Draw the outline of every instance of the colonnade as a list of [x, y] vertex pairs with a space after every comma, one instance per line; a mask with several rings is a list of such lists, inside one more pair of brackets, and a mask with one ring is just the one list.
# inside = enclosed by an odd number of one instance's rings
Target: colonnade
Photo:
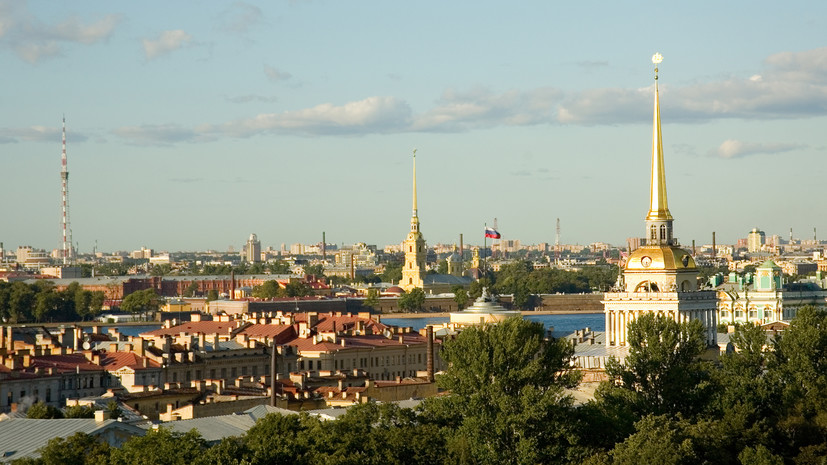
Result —
[[707, 331], [707, 342], [711, 344], [715, 343], [715, 335], [717, 328], [717, 313], [715, 309], [697, 310], [605, 310], [605, 316], [606, 320], [605, 325], [607, 336], [606, 340], [609, 346], [626, 346], [628, 342], [628, 324], [634, 321], [643, 315], [648, 313], [652, 313], [672, 319], [678, 323], [682, 323], [697, 319], [703, 323]]

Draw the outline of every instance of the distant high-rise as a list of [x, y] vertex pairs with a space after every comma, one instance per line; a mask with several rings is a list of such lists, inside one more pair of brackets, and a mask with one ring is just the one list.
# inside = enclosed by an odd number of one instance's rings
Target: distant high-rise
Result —
[[424, 288], [423, 278], [425, 271], [426, 244], [420, 228], [417, 205], [416, 174], [415, 149], [413, 155], [413, 211], [411, 221], [411, 229], [403, 243], [405, 258], [405, 263], [402, 272], [402, 281], [399, 286], [408, 291], [414, 288]]
[[245, 257], [246, 261], [252, 263], [256, 263], [261, 261], [261, 243], [257, 238], [256, 234], [251, 234], [248, 240], [245, 245]]
[[748, 252], [752, 253], [760, 251], [762, 247], [766, 243], [764, 231], [755, 228], [751, 230], [747, 237], [747, 246]]

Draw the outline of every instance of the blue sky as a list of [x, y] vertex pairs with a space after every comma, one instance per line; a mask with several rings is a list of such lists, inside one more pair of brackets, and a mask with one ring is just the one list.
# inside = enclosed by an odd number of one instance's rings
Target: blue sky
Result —
[[330, 243], [400, 243], [410, 227], [410, 152], [417, 147], [420, 220], [427, 242], [481, 242], [483, 224], [497, 217], [502, 235], [528, 243], [553, 242], [556, 217], [561, 219], [562, 242], [587, 244], [596, 240], [624, 245], [626, 237], [641, 235], [648, 202], [653, 72], [650, 57], [657, 51], [665, 57], [660, 67], [661, 106], [669, 199], [679, 241], [709, 243], [714, 230], [720, 243], [733, 242], [756, 226], [771, 234], [811, 238], [815, 226], [827, 238], [827, 218], [823, 213], [827, 108], [827, 5], [820, 2], [583, 2], [290, 1], [256, 2], [57, 2], [0, 0], [0, 197], [0, 239], [8, 249], [25, 244], [50, 249], [60, 246], [60, 121], [67, 115], [72, 234], [81, 251], [137, 249], [197, 250], [239, 247], [253, 231], [265, 246], [319, 241], [324, 230]]

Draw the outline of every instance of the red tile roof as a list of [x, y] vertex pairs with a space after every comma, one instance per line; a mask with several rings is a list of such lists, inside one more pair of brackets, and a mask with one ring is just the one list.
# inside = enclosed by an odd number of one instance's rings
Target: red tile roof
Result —
[[[138, 371], [144, 369], [143, 358], [134, 353], [130, 352], [109, 352], [101, 356], [101, 364], [107, 371], [115, 371], [124, 367], [128, 367]], [[148, 359], [148, 368], [159, 368], [161, 364], [151, 359]]]
[[297, 333], [296, 328], [292, 325], [264, 324], [253, 324], [243, 329], [239, 334], [244, 334], [252, 338], [262, 338], [266, 337], [271, 339], [275, 338], [277, 344], [284, 344], [296, 337], [297, 337]]
[[54, 368], [57, 372], [82, 371], [103, 371], [102, 367], [91, 362], [81, 353], [74, 354], [41, 356], [32, 358], [32, 367], [43, 368]]

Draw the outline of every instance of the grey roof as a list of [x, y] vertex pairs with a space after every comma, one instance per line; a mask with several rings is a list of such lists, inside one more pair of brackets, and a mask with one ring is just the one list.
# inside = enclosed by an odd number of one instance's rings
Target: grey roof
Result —
[[321, 420], [335, 420], [339, 417], [347, 413], [348, 409], [343, 407], [333, 407], [335, 408], [318, 409], [310, 410], [306, 411], [307, 414], [318, 417]]
[[255, 425], [256, 419], [247, 414], [232, 414], [227, 415], [166, 422], [160, 425], [153, 425], [153, 427], [158, 426], [180, 433], [186, 433], [192, 430], [196, 430], [207, 442], [212, 443], [219, 442], [224, 438], [243, 435], [251, 428]]
[[278, 407], [274, 407], [269, 405], [259, 405], [249, 409], [243, 412], [258, 420], [271, 413], [280, 413], [283, 415], [298, 414], [298, 412]]
[[247, 410], [242, 413], [166, 422], [156, 426], [169, 429], [174, 432], [186, 433], [194, 429], [208, 442], [215, 443], [225, 438], [244, 435], [258, 420], [271, 413], [280, 413], [284, 415], [299, 414], [294, 411], [267, 405], [260, 405]]
[[464, 276], [457, 276], [446, 274], [428, 274], [423, 277], [424, 284], [438, 284], [461, 285], [469, 285], [473, 280], [472, 278]]
[[[49, 440], [59, 437], [65, 438], [80, 432], [92, 435], [97, 435], [113, 428], [119, 429], [131, 435], [142, 435], [146, 432], [141, 428], [114, 420], [107, 420], [100, 422], [93, 419], [25, 419], [13, 418], [0, 422], [0, 463], [6, 463], [26, 457], [33, 458], [39, 457], [38, 449], [46, 445]], [[120, 446], [120, 444], [113, 444], [113, 446]]]

